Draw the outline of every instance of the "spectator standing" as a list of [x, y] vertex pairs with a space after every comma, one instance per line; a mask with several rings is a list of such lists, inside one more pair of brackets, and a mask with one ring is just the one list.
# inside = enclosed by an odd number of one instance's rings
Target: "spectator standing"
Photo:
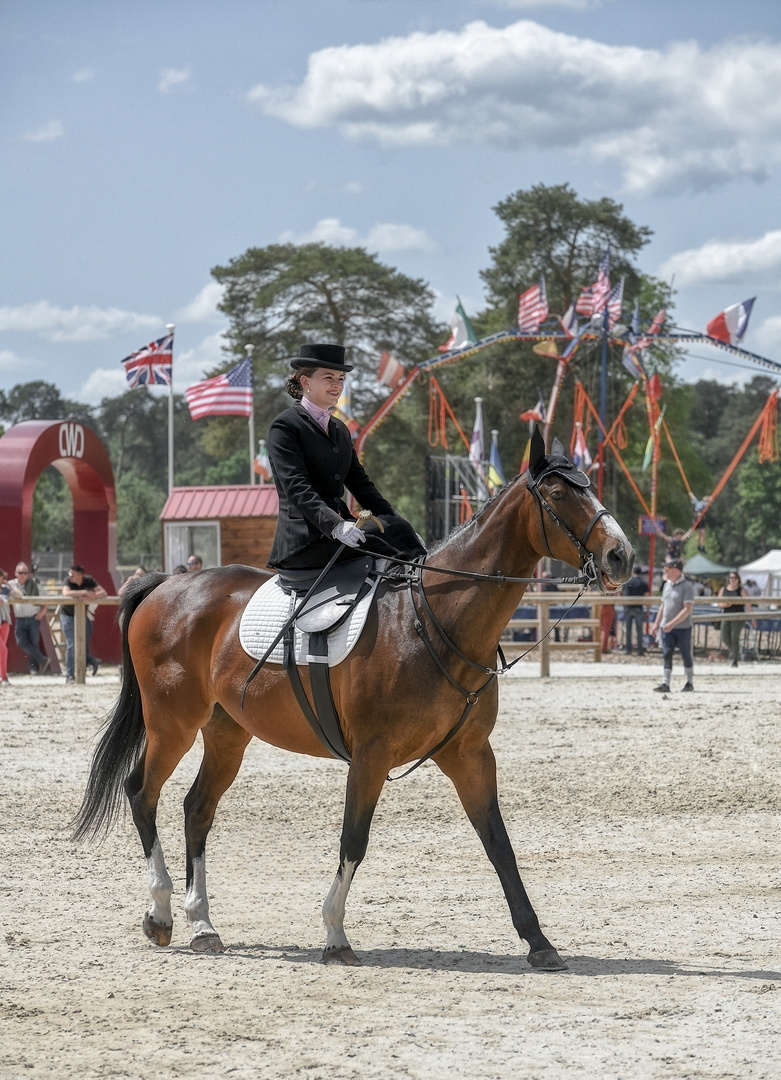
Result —
[[[47, 605], [21, 604], [15, 606], [14, 615], [15, 619], [14, 634], [16, 643], [28, 656], [31, 674], [43, 675], [50, 666], [50, 661], [40, 649], [41, 621], [46, 617]], [[20, 561], [15, 568], [16, 577], [9, 582], [12, 595], [30, 596], [41, 595], [40, 585], [27, 564]]]
[[9, 685], [7, 665], [8, 655], [7, 642], [11, 626], [11, 609], [7, 599], [12, 595], [5, 570], [0, 569], [0, 688]]
[[[731, 613], [750, 612], [752, 608], [750, 602], [743, 603], [739, 598], [747, 598], [750, 594], [742, 584], [740, 576], [737, 572], [730, 572], [725, 585], [720, 588], [717, 596], [724, 599], [721, 606]], [[737, 668], [740, 650], [740, 640], [745, 620], [721, 620], [721, 632], [722, 640], [731, 658], [731, 667]]]
[[664, 583], [661, 600], [651, 632], [655, 636], [660, 628], [663, 654], [663, 682], [654, 689], [658, 692], [669, 693], [672, 673], [674, 651], [676, 647], [680, 650], [686, 678], [682, 691], [693, 691], [693, 666], [691, 650], [692, 616], [694, 597], [692, 585], [684, 578], [682, 560], [672, 559], [664, 568]]
[[175, 566], [172, 572], [173, 575], [183, 575], [188, 573], [188, 569], [186, 565], [182, 564], [177, 564], [179, 565]]
[[[643, 656], [645, 651], [643, 634], [646, 614], [646, 607], [639, 605], [626, 605], [624, 609], [625, 637], [625, 651], [627, 655], [632, 653], [633, 626], [638, 656]], [[648, 595], [648, 586], [640, 566], [635, 566], [633, 575], [621, 590], [625, 596], [638, 597]]]
[[187, 568], [188, 572], [193, 572], [202, 569], [202, 560], [200, 556], [196, 555], [189, 555], [187, 562]]
[[[98, 599], [107, 596], [105, 589], [93, 578], [85, 573], [83, 566], [74, 564], [68, 572], [68, 578], [62, 590], [64, 596]], [[60, 613], [60, 619], [66, 642], [66, 683], [73, 683], [75, 678], [74, 635], [74, 605], [62, 605]], [[86, 619], [86, 642], [87, 664], [92, 666], [92, 675], [96, 675], [101, 661], [90, 654], [90, 641], [92, 633], [92, 620]]]

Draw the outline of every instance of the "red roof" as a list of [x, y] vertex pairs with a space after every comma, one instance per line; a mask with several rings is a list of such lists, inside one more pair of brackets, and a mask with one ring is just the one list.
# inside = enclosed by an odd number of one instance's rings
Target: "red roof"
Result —
[[173, 488], [160, 514], [160, 520], [210, 520], [237, 517], [278, 517], [278, 497], [274, 484], [256, 485], [228, 485]]

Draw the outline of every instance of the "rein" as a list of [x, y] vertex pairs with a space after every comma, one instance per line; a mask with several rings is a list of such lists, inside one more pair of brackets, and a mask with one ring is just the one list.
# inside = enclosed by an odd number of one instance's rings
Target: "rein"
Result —
[[464, 709], [457, 723], [435, 747], [398, 776], [388, 776], [388, 780], [399, 780], [413, 772], [445, 746], [465, 724], [473, 708], [498, 676], [507, 672], [541, 643], [541, 639], [508, 664], [499, 643], [498, 650], [501, 667], [488, 667], [477, 663], [466, 656], [450, 638], [436, 617], [427, 598], [423, 584], [423, 569], [478, 581], [489, 581], [500, 585], [506, 583], [529, 584], [544, 580], [551, 583], [580, 585], [580, 591], [560, 617], [547, 631], [546, 637], [557, 627], [591, 584], [605, 591], [593, 555], [585, 546], [596, 523], [605, 515], [612, 516], [604, 506], [593, 515], [580, 538], [575, 535], [537, 488], [541, 476], [534, 480], [528, 479], [527, 486], [534, 496], [539, 509], [542, 538], [548, 555], [552, 557], [545, 529], [544, 510], [570, 539], [579, 553], [581, 574], [573, 578], [548, 579], [509, 577], [501, 573], [490, 575], [429, 566], [421, 562], [414, 563], [389, 556], [388, 561], [417, 570], [417, 589], [420, 602], [428, 618], [446, 647], [467, 665], [487, 675], [488, 679], [475, 691], [467, 690], [449, 671], [434, 647], [416, 607], [413, 586], [414, 574], [407, 574], [407, 585], [415, 630], [441, 673], [465, 699]]

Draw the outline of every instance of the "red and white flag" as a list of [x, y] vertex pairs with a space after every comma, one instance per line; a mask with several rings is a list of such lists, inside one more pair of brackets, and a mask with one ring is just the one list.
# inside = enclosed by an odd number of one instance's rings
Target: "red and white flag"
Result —
[[609, 274], [610, 270], [610, 253], [608, 248], [603, 255], [599, 265], [597, 281], [592, 287], [593, 293], [593, 310], [595, 314], [601, 312], [608, 302], [611, 291], [610, 278]]
[[197, 420], [207, 416], [228, 415], [251, 416], [253, 409], [253, 374], [252, 361], [247, 357], [228, 372], [203, 381], [185, 389], [185, 395], [192, 419]]
[[532, 287], [521, 294], [519, 299], [518, 322], [519, 329], [523, 332], [535, 333], [548, 316], [548, 303], [544, 276], [541, 274], [537, 285]]
[[609, 324], [610, 328], [617, 323], [620, 319], [622, 311], [624, 283], [625, 280], [623, 276], [619, 283], [612, 288], [607, 299], [607, 305]]
[[583, 289], [579, 295], [575, 304], [575, 314], [590, 318], [594, 312], [594, 298], [593, 291], [594, 287], [590, 285]]
[[404, 379], [405, 375], [405, 368], [389, 351], [382, 351], [380, 362], [377, 374], [377, 378], [380, 383], [394, 389], [399, 386]]
[[752, 298], [738, 304], [730, 306], [709, 322], [706, 328], [706, 334], [729, 345], [736, 345], [741, 341], [746, 332], [751, 311], [756, 298]]

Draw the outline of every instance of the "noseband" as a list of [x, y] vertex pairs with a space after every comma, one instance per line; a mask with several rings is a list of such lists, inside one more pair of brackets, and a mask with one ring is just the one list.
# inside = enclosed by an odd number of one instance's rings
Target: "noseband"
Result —
[[[604, 516], [612, 516], [607, 508], [603, 507], [593, 515], [581, 537], [577, 537], [546, 499], [539, 488], [539, 482], [554, 471], [551, 470], [534, 479], [530, 474], [527, 481], [528, 490], [533, 494], [539, 510], [542, 539], [548, 556], [554, 559], [546, 535], [544, 511], [552, 518], [555, 523], [569, 538], [579, 552], [580, 570], [588, 578], [592, 584], [599, 585], [600, 579], [593, 554], [587, 550], [586, 545], [594, 526]], [[565, 475], [557, 473], [567, 483], [572, 487], [583, 487]]]

